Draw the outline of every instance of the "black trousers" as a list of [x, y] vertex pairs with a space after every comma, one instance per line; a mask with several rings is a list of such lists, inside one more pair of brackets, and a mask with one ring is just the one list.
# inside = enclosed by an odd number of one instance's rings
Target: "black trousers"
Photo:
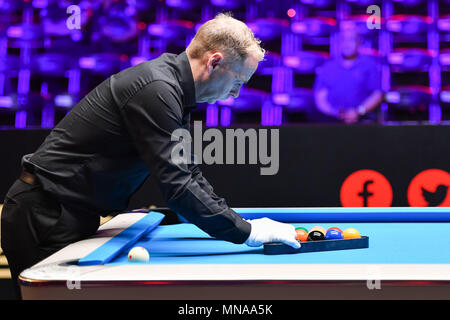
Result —
[[5, 199], [1, 217], [1, 246], [9, 265], [17, 299], [21, 298], [18, 282], [18, 277], [22, 271], [30, 267], [71, 243], [81, 240], [95, 233], [99, 226], [100, 216], [84, 212], [78, 208], [65, 204], [61, 204], [50, 194], [44, 191], [40, 185], [30, 185], [19, 179], [13, 185], [8, 192]]

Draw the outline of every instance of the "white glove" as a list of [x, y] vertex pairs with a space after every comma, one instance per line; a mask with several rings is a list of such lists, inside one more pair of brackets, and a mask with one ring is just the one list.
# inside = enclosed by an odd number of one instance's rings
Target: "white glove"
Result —
[[272, 220], [268, 218], [260, 218], [262, 219], [249, 220], [245, 220], [251, 224], [251, 232], [249, 237], [246, 241], [245, 244], [251, 247], [257, 247], [269, 242], [281, 242], [286, 244], [294, 248], [301, 248], [300, 242], [296, 238], [297, 234], [293, 225], [282, 223]]

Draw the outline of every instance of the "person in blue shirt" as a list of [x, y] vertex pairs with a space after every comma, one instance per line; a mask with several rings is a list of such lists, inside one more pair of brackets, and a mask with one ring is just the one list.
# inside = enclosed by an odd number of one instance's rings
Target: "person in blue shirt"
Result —
[[346, 123], [355, 123], [362, 119], [369, 120], [376, 120], [376, 115], [374, 111], [380, 104], [383, 98], [383, 94], [381, 88], [381, 64], [375, 57], [359, 54], [359, 48], [361, 41], [359, 36], [354, 26], [348, 26], [341, 30], [338, 36], [340, 53], [337, 57], [326, 62], [320, 67], [316, 69], [316, 77], [314, 87], [314, 95], [317, 109], [321, 113], [338, 121], [342, 121]]

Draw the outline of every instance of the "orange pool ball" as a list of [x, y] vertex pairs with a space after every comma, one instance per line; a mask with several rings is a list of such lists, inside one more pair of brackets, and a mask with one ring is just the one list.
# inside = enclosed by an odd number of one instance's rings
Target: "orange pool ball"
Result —
[[301, 241], [302, 242], [303, 242], [307, 241], [308, 235], [308, 234], [305, 230], [301, 229], [297, 229], [299, 230], [296, 230], [297, 235], [296, 238], [297, 239]]
[[343, 235], [344, 239], [350, 239], [361, 238], [359, 231], [353, 228], [347, 228], [349, 229], [345, 229]]

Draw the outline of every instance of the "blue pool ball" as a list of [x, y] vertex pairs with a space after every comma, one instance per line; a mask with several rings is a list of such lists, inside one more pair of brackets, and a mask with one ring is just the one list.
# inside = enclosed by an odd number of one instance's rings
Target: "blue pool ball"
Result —
[[326, 240], [330, 240], [343, 239], [343, 236], [341, 232], [337, 230], [333, 229], [327, 232], [325, 238]]

